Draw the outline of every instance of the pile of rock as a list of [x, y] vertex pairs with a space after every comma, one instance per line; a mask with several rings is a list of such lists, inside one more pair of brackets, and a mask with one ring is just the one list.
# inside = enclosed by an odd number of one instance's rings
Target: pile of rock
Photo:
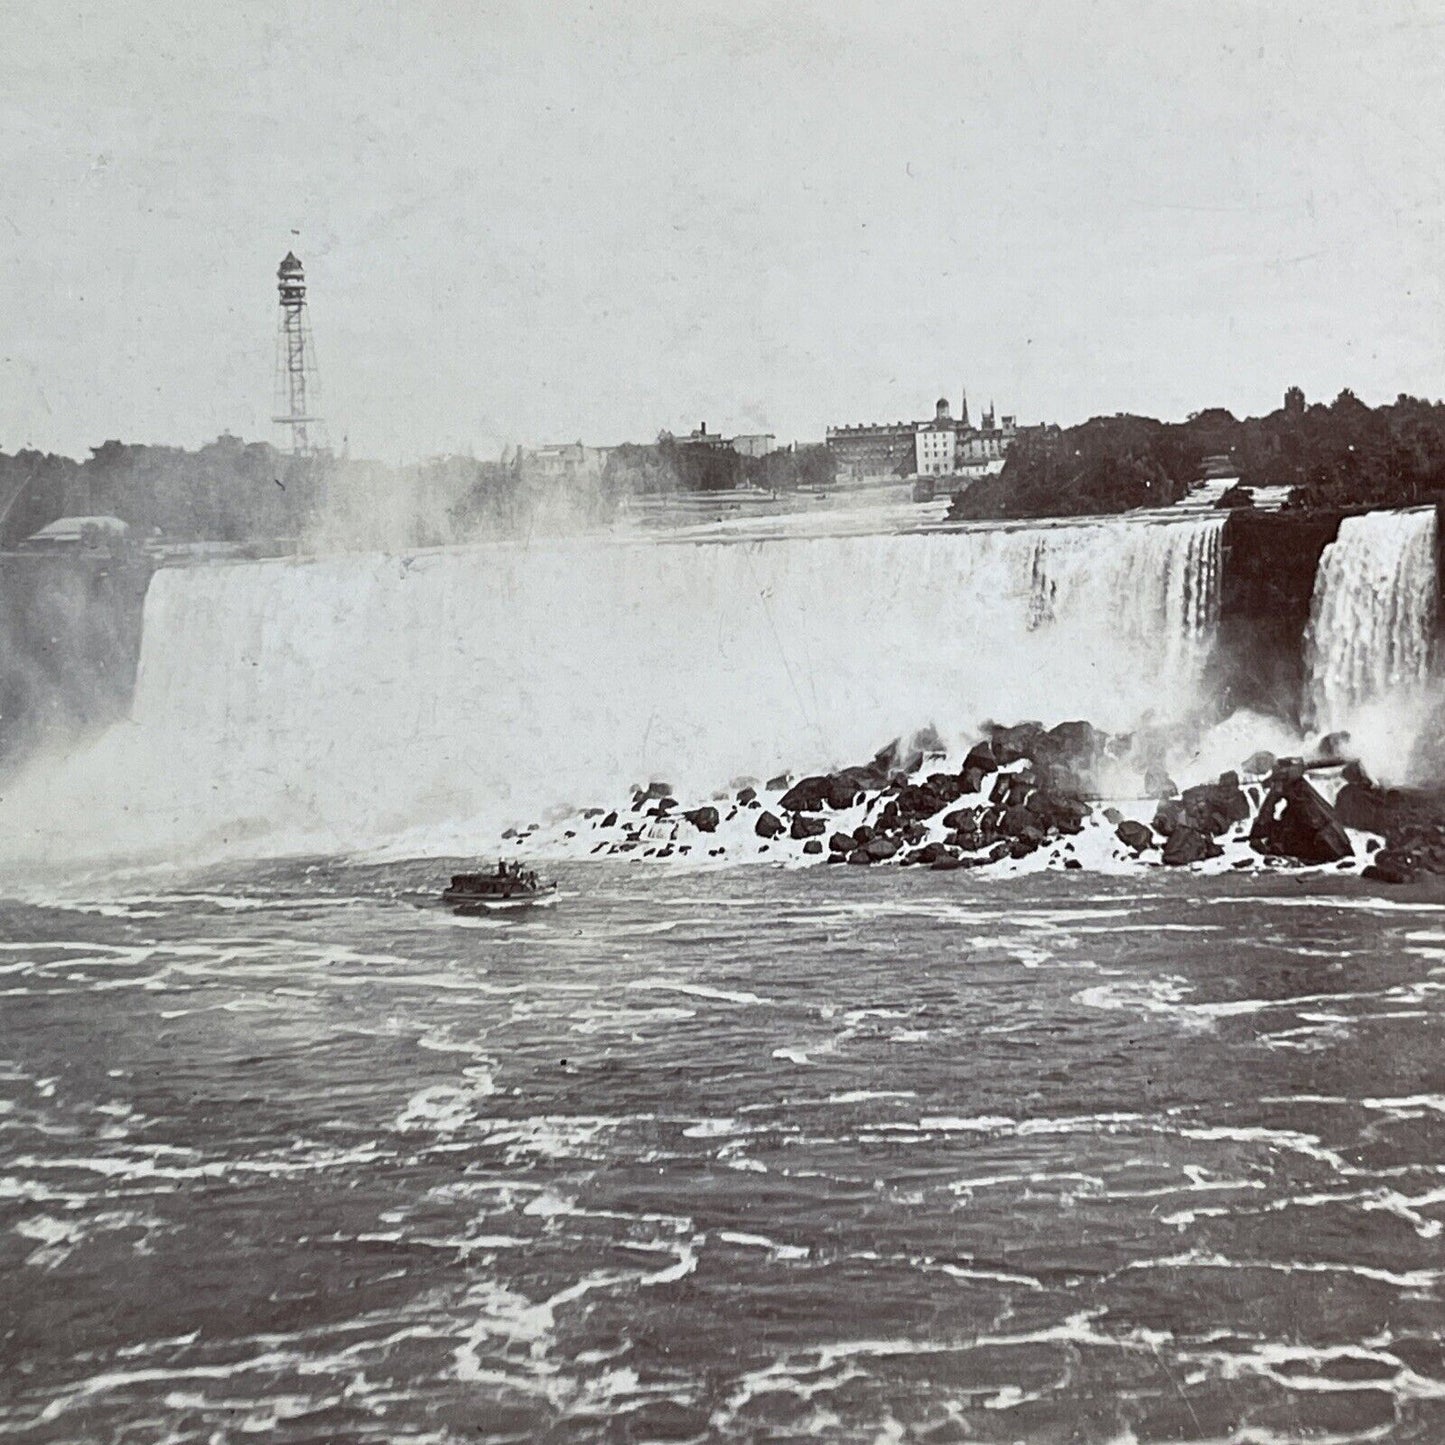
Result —
[[1345, 768], [1345, 782], [1335, 801], [1336, 816], [1345, 826], [1381, 835], [1386, 841], [1361, 876], [1367, 879], [1395, 884], [1416, 882], [1424, 875], [1445, 875], [1445, 796], [1441, 792], [1415, 789], [1387, 789], [1376, 786], [1353, 764]]
[[[1093, 766], [1107, 739], [1086, 723], [1073, 721], [1047, 730], [1037, 723], [992, 728], [989, 738], [971, 749], [957, 772], [936, 771], [916, 779], [934, 750], [917, 744], [906, 758], [896, 743], [879, 753], [870, 763], [806, 777], [789, 787], [776, 805], [789, 822], [771, 812], [762, 812], [754, 828], [760, 837], [773, 838], [787, 829], [791, 837], [808, 839], [803, 851], [822, 854], [821, 836], [829, 827], [822, 814], [866, 805], [870, 820], [847, 832], [834, 831], [828, 842], [828, 861], [864, 865], [896, 859], [902, 864], [946, 869], [981, 865], [1007, 857], [1023, 858], [1052, 840], [1079, 833], [1091, 811], [1079, 774]], [[930, 839], [940, 820], [944, 837]], [[981, 800], [958, 807], [961, 799]]]
[[1397, 793], [1375, 789], [1353, 763], [1346, 766], [1338, 813], [1307, 779], [1313, 769], [1339, 770], [1341, 756], [1278, 759], [1261, 752], [1216, 780], [1181, 790], [1158, 764], [1143, 770], [1148, 812], [1125, 802], [1131, 817], [1103, 804], [1095, 789], [1097, 777], [1129, 775], [1143, 757], [1163, 757], [1161, 740], [1152, 736], [1113, 737], [1080, 720], [1046, 728], [1038, 722], [985, 726], [986, 736], [958, 762], [931, 730], [885, 748], [866, 763], [799, 778], [739, 779], [703, 806], [683, 807], [666, 782], [635, 786], [630, 805], [608, 813], [587, 809], [592, 852], [662, 858], [704, 852], [712, 858], [742, 852], [859, 866], [887, 863], [944, 870], [974, 868], [1044, 853], [1049, 865], [1080, 868], [1080, 856], [1181, 867], [1230, 855], [1234, 867], [1248, 866], [1250, 852], [1270, 862], [1352, 866], [1355, 854], [1347, 826], [1390, 836], [1366, 876], [1394, 880], [1445, 869], [1445, 806], [1423, 810]]

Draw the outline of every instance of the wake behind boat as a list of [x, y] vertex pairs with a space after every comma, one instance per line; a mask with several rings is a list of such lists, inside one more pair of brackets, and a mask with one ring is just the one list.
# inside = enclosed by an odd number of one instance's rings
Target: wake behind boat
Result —
[[484, 913], [511, 911], [554, 901], [557, 890], [556, 882], [544, 881], [532, 870], [525, 870], [515, 863], [499, 862], [494, 873], [463, 873], [452, 875], [450, 883], [441, 896], [441, 901], [460, 916], [474, 916]]

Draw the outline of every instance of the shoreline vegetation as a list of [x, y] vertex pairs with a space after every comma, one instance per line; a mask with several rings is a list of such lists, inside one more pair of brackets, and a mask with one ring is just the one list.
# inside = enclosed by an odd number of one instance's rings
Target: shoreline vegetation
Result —
[[1302, 392], [1292, 387], [1280, 409], [1264, 417], [1240, 420], [1220, 407], [1199, 412], [1180, 424], [1127, 415], [1094, 419], [1054, 436], [1024, 437], [1014, 446], [1002, 471], [973, 485], [959, 496], [950, 515], [959, 520], [1107, 514], [1179, 502], [1210, 470], [1238, 477], [1238, 486], [1219, 501], [1223, 507], [1249, 506], [1254, 488], [1290, 488], [1285, 510], [1304, 512], [1411, 506], [1445, 490], [1445, 405], [1401, 395], [1392, 403], [1372, 408], [1346, 389], [1329, 404], [1307, 405]]
[[[82, 461], [28, 449], [0, 455], [0, 546], [9, 549], [62, 516], [115, 516], [130, 526], [133, 541], [254, 545], [325, 535], [325, 524], [351, 511], [367, 515], [373, 527], [336, 531], [337, 540], [407, 547], [524, 533], [539, 516], [586, 524], [607, 522], [632, 498], [703, 496], [746, 488], [779, 495], [822, 492], [836, 484], [835, 460], [824, 445], [800, 445], [756, 458], [663, 435], [654, 442], [613, 447], [593, 470], [549, 475], [531, 468], [522, 450], [495, 461], [448, 455], [399, 466], [327, 454], [298, 458], [227, 434], [195, 450], [107, 441]], [[1282, 407], [1266, 416], [1241, 420], [1217, 407], [1175, 423], [1124, 414], [1019, 437], [1001, 469], [960, 490], [949, 515], [956, 521], [1107, 515], [1180, 502], [1207, 474], [1239, 477], [1220, 505], [1247, 508], [1257, 487], [1290, 488], [1285, 509], [1296, 513], [1410, 506], [1445, 491], [1445, 404], [1408, 397], [1372, 409], [1347, 389], [1328, 404], [1310, 404], [1292, 387]]]

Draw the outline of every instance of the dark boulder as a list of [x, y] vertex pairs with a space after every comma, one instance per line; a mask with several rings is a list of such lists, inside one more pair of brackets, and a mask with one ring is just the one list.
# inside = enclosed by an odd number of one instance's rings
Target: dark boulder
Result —
[[1067, 721], [1054, 726], [1045, 734], [1047, 749], [1057, 761], [1073, 768], [1091, 768], [1102, 757], [1108, 742], [1108, 736], [1085, 721]]
[[1220, 856], [1224, 850], [1206, 834], [1182, 822], [1171, 831], [1162, 851], [1163, 862], [1170, 866], [1181, 866]]
[[765, 787], [767, 791], [778, 791], [788, 788], [792, 781], [791, 774], [783, 773], [767, 780]]
[[1185, 820], [1193, 827], [1214, 837], [1222, 836], [1236, 823], [1248, 820], [1250, 813], [1249, 802], [1239, 787], [1236, 774], [1226, 774], [1216, 783], [1199, 785], [1186, 789], [1181, 798]]
[[1120, 823], [1124, 821], [1123, 816], [1117, 808], [1110, 806], [1103, 809], [1103, 815], [1106, 821], [1117, 828]]
[[897, 816], [905, 822], [929, 818], [948, 805], [953, 799], [939, 794], [930, 785], [907, 785], [900, 789], [893, 802], [896, 807]]
[[757, 819], [755, 825], [755, 834], [761, 838], [768, 839], [774, 838], [785, 832], [785, 827], [781, 820], [770, 811], [764, 810]]
[[823, 846], [820, 840], [816, 838], [810, 838], [804, 844], [803, 851], [805, 854], [818, 855], [823, 852]]
[[865, 851], [876, 861], [882, 861], [893, 858], [900, 850], [900, 845], [896, 840], [881, 836], [875, 836], [865, 846]]
[[1353, 849], [1333, 810], [1303, 777], [1292, 777], [1273, 785], [1265, 798], [1250, 834], [1250, 846], [1261, 855], [1283, 857], [1310, 864], [1330, 863], [1353, 856]]
[[1334, 802], [1335, 815], [1342, 826], [1383, 835], [1387, 833], [1397, 814], [1386, 792], [1361, 782], [1350, 781], [1341, 788]]
[[618, 815], [616, 811], [610, 811], [602, 820], [599, 826], [608, 828], [616, 826], [618, 819]]
[[710, 833], [715, 831], [720, 820], [720, 815], [716, 808], [709, 806], [705, 806], [692, 810], [687, 811], [682, 815], [685, 819], [701, 832]]
[[997, 770], [998, 762], [991, 744], [987, 740], [974, 746], [967, 755], [962, 766], [961, 772], [966, 773], [972, 770], [984, 775]]
[[933, 860], [930, 866], [932, 871], [952, 871], [971, 866], [969, 862], [949, 853], [944, 853]]
[[990, 740], [994, 756], [998, 765], [1003, 766], [1021, 759], [1031, 759], [1047, 750], [1048, 745], [1040, 742], [1047, 735], [1039, 722], [1027, 722], [1008, 727], [996, 727], [992, 730]]
[[1242, 772], [1255, 777], [1264, 777], [1269, 775], [1273, 772], [1277, 762], [1276, 756], [1267, 750], [1260, 750], [1248, 758], [1242, 765]]
[[829, 840], [829, 847], [832, 852], [845, 855], [853, 850], [856, 845], [856, 840], [849, 835], [836, 831]]
[[673, 792], [671, 785], [663, 782], [654, 781], [649, 783], [643, 794], [643, 799], [665, 799]]
[[1119, 822], [1116, 828], [1116, 835], [1121, 842], [1137, 853], [1154, 846], [1154, 838], [1152, 830], [1145, 824], [1131, 820], [1124, 820]]
[[847, 855], [847, 863], [855, 865], [871, 865], [874, 861], [873, 857], [864, 847], [859, 847]]
[[1360, 876], [1366, 880], [1397, 884], [1407, 884], [1417, 880], [1419, 871], [1416, 861], [1411, 854], [1403, 850], [1381, 849], [1374, 857], [1370, 865], [1363, 870]]
[[973, 794], [982, 793], [990, 772], [971, 766], [965, 768], [960, 775], [960, 788], [962, 793]]
[[1021, 836], [1014, 839], [1008, 848], [1008, 855], [1015, 859], [1020, 859], [1028, 856], [1038, 850], [1043, 838]]
[[1167, 837], [1179, 826], [1184, 824], [1184, 806], [1178, 799], [1169, 798], [1161, 801], [1152, 821], [1152, 827], [1155, 832]]
[[754, 787], [749, 786], [743, 788], [737, 793], [736, 798], [737, 803], [742, 806], [747, 806], [752, 804], [757, 800], [758, 794]]
[[1083, 830], [1084, 821], [1090, 816], [1091, 808], [1075, 792], [1040, 789], [1031, 796], [1025, 805], [1039, 820], [1044, 830], [1075, 836]]
[[976, 824], [982, 810], [971, 807], [966, 807], [954, 810], [944, 815], [942, 821], [945, 828], [965, 830], [973, 828]]
[[818, 838], [827, 831], [827, 823], [823, 818], [797, 813], [791, 819], [790, 836], [795, 840]]
[[852, 837], [855, 843], [860, 846], [866, 845], [874, 836], [875, 830], [867, 824], [860, 824], [853, 832]]

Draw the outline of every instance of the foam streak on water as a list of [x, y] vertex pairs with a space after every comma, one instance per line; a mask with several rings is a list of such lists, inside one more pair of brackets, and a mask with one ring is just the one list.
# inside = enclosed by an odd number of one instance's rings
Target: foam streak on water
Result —
[[411, 900], [445, 865], [257, 865], [62, 907], [0, 903], [6, 965], [0, 1045], [0, 1262], [7, 1284], [0, 1342], [0, 1437], [38, 1441], [303, 1442], [752, 1440], [1435, 1441], [1445, 1438], [1443, 1075], [1440, 1068], [1438, 910], [1361, 907], [1361, 884], [1341, 877], [1305, 897], [1289, 878], [1017, 879], [835, 868], [674, 875], [615, 864], [568, 865], [564, 904], [528, 926], [465, 931]]
[[759, 543], [486, 546], [410, 557], [363, 555], [164, 571], [151, 584], [133, 719], [84, 757], [36, 773], [0, 803], [2, 836], [26, 858], [122, 847], [226, 853], [357, 849], [433, 823], [490, 827], [529, 821], [551, 806], [602, 802], [632, 781], [658, 777], [703, 794], [739, 774], [867, 760], [879, 745], [928, 721], [957, 736], [992, 718], [1085, 717], [1103, 728], [1126, 729], [1151, 710], [1159, 721], [1190, 712], [1218, 617], [1219, 517], [906, 536], [788, 538]]

